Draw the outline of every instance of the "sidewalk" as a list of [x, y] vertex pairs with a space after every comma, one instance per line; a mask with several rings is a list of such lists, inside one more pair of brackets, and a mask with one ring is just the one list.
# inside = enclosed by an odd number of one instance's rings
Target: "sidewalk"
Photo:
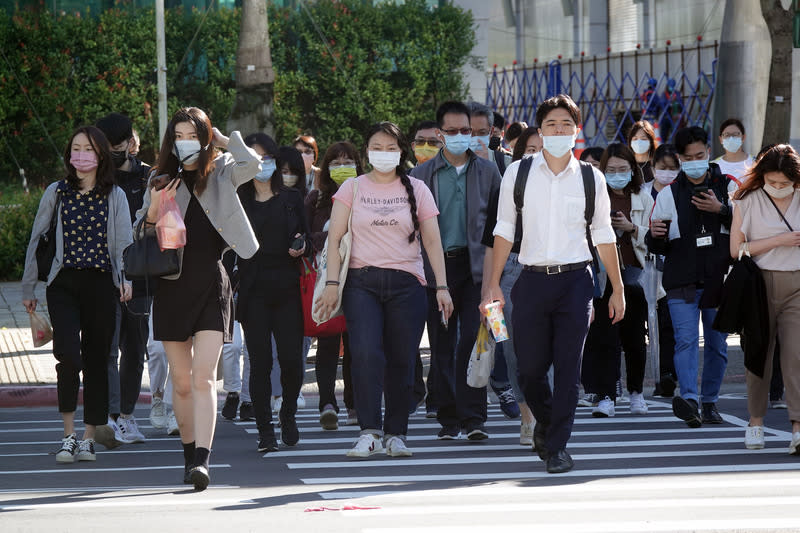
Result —
[[[42, 405], [57, 405], [57, 399], [55, 386], [57, 379], [51, 343], [35, 349], [31, 338], [29, 318], [22, 304], [21, 282], [2, 282], [0, 286], [0, 408]], [[728, 367], [724, 381], [725, 384], [744, 384], [744, 364], [738, 336], [731, 335], [728, 339]], [[305, 396], [313, 397], [318, 395], [313, 363], [309, 362], [302, 391]], [[47, 317], [47, 312], [44, 283], [38, 283], [36, 293], [38, 300], [37, 311]], [[146, 367], [143, 375], [141, 403], [150, 403], [149, 376]], [[428, 334], [424, 334], [421, 345], [423, 352], [429, 352]], [[343, 385], [342, 380], [337, 380], [337, 391], [341, 392]], [[309, 351], [309, 359], [313, 360], [315, 349]], [[650, 386], [654, 380], [646, 378], [646, 385]], [[220, 392], [222, 382], [218, 381]]]

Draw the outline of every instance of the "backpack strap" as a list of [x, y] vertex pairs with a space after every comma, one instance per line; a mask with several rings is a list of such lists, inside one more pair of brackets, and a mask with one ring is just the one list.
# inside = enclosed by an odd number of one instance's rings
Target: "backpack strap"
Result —
[[506, 169], [505, 158], [505, 154], [500, 150], [494, 150], [494, 160], [502, 177], [504, 174]]
[[584, 188], [585, 200], [585, 208], [584, 212], [586, 237], [593, 263], [596, 269], [598, 268], [598, 260], [595, 248], [592, 241], [590, 227], [595, 211], [596, 187], [593, 166], [587, 162], [579, 161]]
[[524, 194], [533, 158], [531, 157], [521, 159], [515, 180], [513, 196], [517, 214], [516, 221], [517, 233], [521, 239], [522, 231], [522, 209], [524, 205]]

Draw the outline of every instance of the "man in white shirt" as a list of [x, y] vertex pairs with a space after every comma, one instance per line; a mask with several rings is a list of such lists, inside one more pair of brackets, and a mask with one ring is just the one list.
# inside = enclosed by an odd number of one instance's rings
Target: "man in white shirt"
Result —
[[[572, 469], [573, 461], [565, 449], [571, 433], [578, 397], [578, 386], [583, 348], [592, 313], [593, 283], [591, 265], [592, 255], [587, 238], [585, 213], [587, 198], [583, 183], [581, 165], [571, 152], [581, 119], [580, 110], [569, 96], [562, 94], [547, 100], [539, 106], [536, 116], [545, 149], [534, 157], [527, 179], [522, 210], [522, 237], [519, 260], [525, 267], [512, 291], [514, 310], [512, 319], [520, 385], [537, 421], [534, 431], [534, 447], [550, 473], [562, 473]], [[595, 190], [594, 211], [589, 228], [597, 253], [608, 273], [613, 292], [609, 304], [609, 315], [615, 323], [623, 319], [625, 306], [622, 284], [610, 215], [610, 202], [604, 177], [598, 170], [592, 169]], [[494, 301], [505, 303], [499, 286], [500, 278], [514, 240], [517, 216], [514, 198], [514, 188], [520, 162], [514, 162], [507, 170], [501, 184], [490, 285], [482, 306]], [[551, 392], [546, 373], [552, 364], [554, 368], [554, 386]]]

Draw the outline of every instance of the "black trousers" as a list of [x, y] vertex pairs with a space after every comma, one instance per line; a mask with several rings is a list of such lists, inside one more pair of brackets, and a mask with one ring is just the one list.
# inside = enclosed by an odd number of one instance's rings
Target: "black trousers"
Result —
[[[144, 366], [147, 339], [149, 335], [148, 315], [152, 301], [152, 297], [142, 296], [136, 296], [126, 303], [118, 302], [118, 309], [119, 319], [116, 325], [117, 329], [112, 343], [110, 364], [115, 365], [109, 368], [109, 412], [114, 415], [125, 414], [132, 414], [141, 391], [141, 384]], [[116, 368], [118, 355], [120, 360]]]
[[281, 420], [294, 416], [297, 409], [296, 400], [301, 388], [303, 377], [302, 360], [303, 318], [299, 287], [288, 290], [277, 290], [270, 292], [259, 292], [248, 296], [241, 322], [250, 362], [250, 392], [258, 431], [272, 431], [270, 400], [272, 394], [270, 376], [273, 362], [271, 336], [274, 335], [278, 353], [277, 357], [281, 370], [281, 384], [283, 391], [283, 400], [279, 416]]
[[675, 342], [674, 331], [666, 296], [657, 301], [657, 311], [659, 334], [659, 357], [660, 377], [664, 377], [668, 374], [677, 380], [677, 376], [674, 364]]
[[319, 393], [319, 410], [322, 411], [326, 404], [331, 404], [338, 414], [340, 409], [335, 396], [335, 384], [339, 362], [340, 342], [343, 346], [342, 367], [342, 374], [344, 382], [344, 390], [343, 397], [345, 406], [349, 409], [354, 408], [353, 400], [352, 381], [350, 372], [351, 362], [351, 354], [349, 346], [349, 334], [345, 333], [326, 337], [318, 337], [315, 370]]
[[[512, 316], [514, 348], [518, 359], [518, 373], [522, 392], [537, 421], [547, 427], [545, 445], [548, 452], [556, 452], [565, 448], [571, 434], [577, 404], [582, 353], [589, 325], [594, 287], [591, 270], [588, 268], [554, 275], [523, 270], [513, 288], [511, 295], [514, 306]], [[547, 376], [551, 364], [554, 369], [554, 386], [551, 391]]]
[[59, 412], [72, 412], [76, 410], [82, 371], [84, 386], [83, 402], [84, 406], [84, 423], [92, 425], [105, 425], [108, 419], [108, 358], [115, 327], [115, 317], [118, 295], [110, 273], [97, 270], [63, 269], [46, 290], [47, 303], [53, 329], [53, 350], [56, 361]]

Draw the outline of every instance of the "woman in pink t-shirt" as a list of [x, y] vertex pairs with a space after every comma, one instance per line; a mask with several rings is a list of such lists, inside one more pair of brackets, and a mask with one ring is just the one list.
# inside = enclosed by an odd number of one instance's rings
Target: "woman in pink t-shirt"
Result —
[[[391, 122], [380, 122], [368, 131], [365, 150], [373, 170], [367, 174], [346, 180], [335, 194], [328, 236], [327, 287], [315, 304], [327, 317], [337, 305], [340, 262], [338, 251], [341, 238], [347, 231], [352, 209], [352, 238], [351, 255], [342, 304], [350, 337], [354, 399], [362, 434], [347, 456], [363, 458], [386, 449], [386, 454], [395, 457], [412, 456], [405, 443], [415, 362], [427, 312], [427, 299], [420, 241], [425, 247], [436, 278], [436, 296], [439, 310], [447, 321], [454, 308], [447, 286], [443, 254], [437, 219], [438, 211], [431, 193], [424, 183], [406, 175], [405, 169], [410, 147], [400, 129]], [[385, 393], [385, 418], [381, 417], [381, 401]]]

